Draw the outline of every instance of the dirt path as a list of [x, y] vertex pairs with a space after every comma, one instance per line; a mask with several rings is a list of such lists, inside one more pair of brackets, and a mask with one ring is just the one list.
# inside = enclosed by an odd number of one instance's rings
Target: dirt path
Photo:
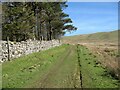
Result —
[[57, 61], [54, 65], [55, 66], [52, 66], [48, 72], [44, 74], [36, 84], [34, 87], [43, 88], [75, 88], [79, 87], [80, 89], [80, 83], [79, 76], [80, 78], [79, 69], [77, 57], [76, 48], [77, 47], [69, 45], [69, 46], [70, 47], [66, 48], [65, 54], [59, 57]]

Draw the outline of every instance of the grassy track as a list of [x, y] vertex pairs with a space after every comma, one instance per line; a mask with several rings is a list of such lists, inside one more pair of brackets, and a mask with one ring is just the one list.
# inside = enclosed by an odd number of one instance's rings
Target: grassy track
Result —
[[[76, 73], [78, 68], [76, 55], [76, 51], [74, 46], [68, 45], [63, 45], [59, 47], [55, 47], [55, 48], [40, 52], [31, 54], [14, 60], [10, 62], [5, 62], [3, 65], [3, 86], [4, 88], [25, 87], [62, 87], [79, 87], [80, 82], [79, 81], [79, 80], [75, 80], [79, 74], [80, 73]], [[78, 83], [76, 82], [78, 81]]]
[[[11, 61], [12, 62], [7, 62], [3, 63], [3, 74], [2, 72], [3, 78], [3, 88], [47, 88], [81, 88], [81, 81], [83, 87], [90, 87], [88, 88], [94, 87], [98, 87], [103, 88], [108, 87], [106, 88], [117, 87], [118, 85], [118, 81], [109, 76], [105, 76], [104, 73], [105, 69], [104, 69], [100, 66], [95, 64], [97, 59], [98, 58], [94, 58], [94, 57], [85, 47], [81, 46], [79, 46], [79, 53], [77, 50], [76, 46], [72, 45], [61, 45], [63, 46], [53, 48], [48, 50], [36, 53], [35, 53], [25, 56], [19, 58]], [[78, 52], [79, 54], [80, 56], [81, 66], [79, 67], [78, 59]], [[82, 82], [80, 79], [80, 70], [82, 74]]]

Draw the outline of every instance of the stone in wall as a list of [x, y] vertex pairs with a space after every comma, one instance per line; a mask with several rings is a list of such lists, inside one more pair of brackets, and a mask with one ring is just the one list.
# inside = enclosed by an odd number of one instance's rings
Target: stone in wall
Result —
[[[13, 58], [17, 58], [24, 55], [27, 55], [34, 52], [38, 52], [44, 50], [46, 50], [53, 47], [61, 45], [58, 40], [44, 41], [41, 42], [36, 40], [32, 41], [33, 40], [26, 40], [28, 41], [15, 42], [17, 43], [11, 42], [9, 40], [9, 49], [10, 53], [9, 53], [11, 61]], [[4, 62], [8, 60], [8, 50], [7, 41], [0, 41], [1, 47], [0, 47], [2, 52], [0, 54], [0, 62]]]

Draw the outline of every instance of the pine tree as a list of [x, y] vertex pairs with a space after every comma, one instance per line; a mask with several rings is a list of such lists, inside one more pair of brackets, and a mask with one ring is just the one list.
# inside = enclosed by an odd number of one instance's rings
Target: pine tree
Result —
[[3, 23], [2, 24], [3, 28], [3, 36], [2, 34], [3, 40], [6, 40], [7, 35], [9, 37], [11, 41], [19, 41], [36, 38], [38, 40], [43, 40], [41, 39], [48, 40], [57, 39], [61, 36], [65, 34], [66, 31], [72, 31], [78, 29], [72, 25], [72, 21], [69, 17], [69, 15], [64, 13], [63, 10], [68, 7], [66, 4], [66, 2], [30, 2], [5, 2], [7, 3], [3, 3]]

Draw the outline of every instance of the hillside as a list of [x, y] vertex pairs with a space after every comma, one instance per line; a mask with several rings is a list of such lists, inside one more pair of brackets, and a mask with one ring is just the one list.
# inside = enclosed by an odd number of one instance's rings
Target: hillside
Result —
[[62, 41], [65, 42], [70, 42], [74, 43], [83, 42], [117, 42], [118, 40], [118, 30], [114, 31], [108, 32], [101, 32], [90, 34], [79, 35], [71, 36], [66, 36], [62, 38]]

